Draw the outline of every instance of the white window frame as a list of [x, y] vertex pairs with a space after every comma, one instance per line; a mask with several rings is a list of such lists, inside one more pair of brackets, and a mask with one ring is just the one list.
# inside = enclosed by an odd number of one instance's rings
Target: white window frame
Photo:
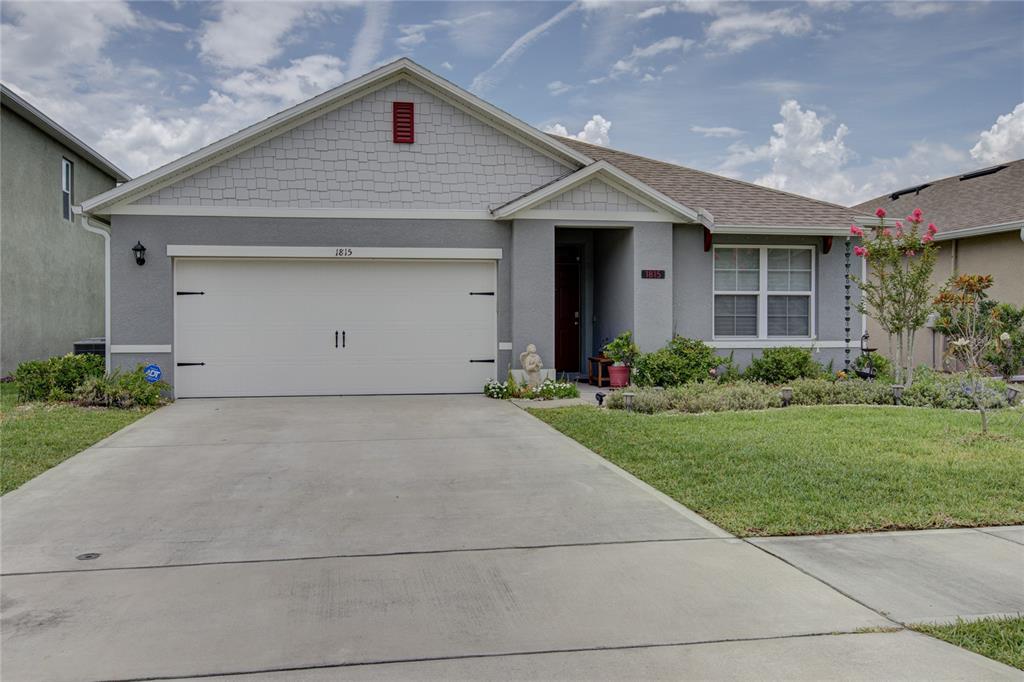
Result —
[[[69, 159], [62, 157], [61, 164], [61, 207], [62, 219], [66, 220], [70, 222], [74, 222], [74, 214], [71, 208], [73, 204], [74, 176], [74, 163]], [[64, 213], [64, 198], [67, 194], [67, 200], [68, 212], [66, 217]]]
[[[766, 244], [722, 244], [713, 246], [712, 257], [717, 249], [754, 249], [759, 251], [759, 289], [755, 291], [720, 291], [716, 288], [714, 258], [712, 258], [712, 301], [711, 310], [712, 340], [759, 340], [763, 341], [784, 339], [801, 340], [811, 340], [815, 338], [816, 320], [816, 247], [812, 245]], [[771, 249], [805, 250], [810, 252], [810, 271], [811, 289], [807, 291], [768, 291], [768, 251]], [[757, 336], [732, 336], [715, 334], [715, 299], [716, 295], [757, 295], [758, 332]], [[809, 297], [808, 324], [809, 335], [795, 336], [769, 336], [767, 332], [768, 326], [768, 295], [792, 295]]]

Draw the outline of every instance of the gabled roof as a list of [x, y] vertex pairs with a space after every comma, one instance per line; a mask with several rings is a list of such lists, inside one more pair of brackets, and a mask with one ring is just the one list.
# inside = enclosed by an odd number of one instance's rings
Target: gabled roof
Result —
[[509, 219], [520, 213], [542, 204], [592, 179], [599, 178], [615, 188], [635, 196], [648, 206], [666, 213], [682, 222], [701, 222], [701, 218], [697, 211], [681, 204], [643, 183], [603, 159], [523, 195], [491, 210], [492, 215], [499, 219]]
[[399, 79], [406, 79], [501, 130], [516, 139], [561, 162], [572, 171], [593, 161], [583, 153], [549, 136], [435, 74], [407, 58], [401, 58], [266, 119], [141, 176], [130, 182], [83, 202], [82, 207], [86, 214], [102, 215], [104, 210], [117, 203], [134, 200], [245, 150], [257, 144]]
[[848, 234], [850, 222], [862, 222], [866, 217], [849, 208], [689, 168], [567, 138], [558, 137], [561, 142], [592, 158], [606, 161], [682, 205], [702, 210], [713, 217], [712, 232], [740, 232], [760, 228], [780, 234]]
[[12, 91], [7, 86], [0, 84], [0, 102], [4, 108], [8, 108], [95, 166], [119, 182], [127, 182], [130, 178], [126, 173], [46, 115], [23, 98]]
[[854, 210], [873, 214], [878, 207], [884, 208], [892, 219], [899, 219], [918, 208], [922, 210], [927, 221], [935, 223], [939, 229], [936, 239], [945, 239], [1019, 229], [1024, 225], [1024, 158], [985, 169], [933, 181], [914, 187], [894, 190], [891, 194], [880, 196], [855, 206]]

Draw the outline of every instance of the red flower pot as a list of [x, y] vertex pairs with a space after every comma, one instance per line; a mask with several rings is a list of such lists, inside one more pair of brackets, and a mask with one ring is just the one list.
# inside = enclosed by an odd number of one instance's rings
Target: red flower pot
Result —
[[611, 388], [621, 388], [629, 385], [630, 367], [622, 365], [613, 365], [608, 368], [610, 384]]

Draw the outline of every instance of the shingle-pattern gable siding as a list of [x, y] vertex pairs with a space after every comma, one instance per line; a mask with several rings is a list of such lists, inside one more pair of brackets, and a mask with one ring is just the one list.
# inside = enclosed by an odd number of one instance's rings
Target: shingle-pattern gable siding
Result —
[[[480, 210], [505, 202], [567, 173], [568, 168], [406, 81], [396, 82], [136, 201], [141, 204], [201, 206], [405, 208]], [[392, 143], [392, 101], [415, 102], [415, 144], [399, 145]]]
[[538, 206], [538, 210], [544, 210], [622, 212], [652, 212], [650, 208], [634, 198], [616, 189], [597, 179], [592, 179]]

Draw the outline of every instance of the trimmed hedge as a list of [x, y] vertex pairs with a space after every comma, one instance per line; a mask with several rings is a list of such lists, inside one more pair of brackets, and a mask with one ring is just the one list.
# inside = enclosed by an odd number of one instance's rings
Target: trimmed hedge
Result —
[[46, 401], [66, 401], [70, 399], [77, 388], [91, 378], [102, 376], [104, 372], [104, 360], [102, 356], [69, 354], [64, 356], [56, 356], [48, 359], [23, 362], [16, 369], [13, 376], [18, 385], [19, 399], [23, 402]]
[[664, 387], [708, 380], [713, 370], [727, 360], [716, 355], [712, 347], [699, 340], [679, 336], [675, 336], [666, 346], [659, 350], [641, 355], [634, 364], [633, 375], [636, 384], [642, 386], [660, 386]]
[[[633, 410], [642, 413], [673, 411], [692, 413], [765, 409], [782, 406], [779, 386], [758, 382], [741, 381], [723, 384], [709, 382], [683, 385], [664, 389], [634, 388]], [[787, 384], [793, 391], [792, 405], [838, 405], [845, 404], [892, 405], [891, 386], [886, 383], [852, 379], [836, 381], [825, 379], [798, 379]], [[921, 368], [913, 385], [903, 391], [902, 404], [910, 406], [955, 409], [974, 409], [973, 403], [964, 390], [966, 383], [961, 375], [944, 375]], [[984, 399], [989, 410], [1007, 407], [1006, 384], [998, 379], [986, 379]], [[623, 391], [614, 391], [606, 398], [605, 403], [610, 409], [624, 409]]]

